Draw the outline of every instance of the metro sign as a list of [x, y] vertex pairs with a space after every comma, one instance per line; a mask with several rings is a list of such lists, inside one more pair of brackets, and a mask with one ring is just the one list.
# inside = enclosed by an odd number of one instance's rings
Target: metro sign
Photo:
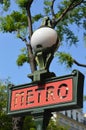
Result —
[[37, 110], [48, 110], [52, 112], [53, 111], [58, 111], [69, 109], [77, 108], [81, 108], [83, 105], [83, 86], [84, 76], [78, 71], [74, 70], [72, 74], [60, 77], [56, 77], [46, 81], [39, 84], [35, 84], [33, 83], [27, 84], [11, 87], [9, 88], [8, 93], [9, 91], [8, 110], [8, 114], [12, 114], [11, 115], [15, 114], [30, 113]]

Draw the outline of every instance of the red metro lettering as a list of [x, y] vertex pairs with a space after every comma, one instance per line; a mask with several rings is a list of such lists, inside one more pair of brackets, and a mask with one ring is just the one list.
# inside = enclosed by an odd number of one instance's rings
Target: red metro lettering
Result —
[[18, 89], [18, 90], [16, 89], [12, 91], [11, 106], [11, 111], [26, 109], [38, 107], [43, 107], [44, 105], [44, 107], [48, 105], [53, 105], [61, 103], [68, 102], [73, 100], [73, 94], [72, 96], [73, 91], [72, 84], [72, 79], [65, 79], [67, 80], [52, 82], [54, 83], [47, 83], [43, 85], [38, 86], [34, 86], [23, 88]]
[[46, 101], [53, 100], [55, 100], [55, 97], [54, 92], [55, 94], [54, 90], [54, 86], [49, 86], [48, 88], [47, 86], [46, 97]]
[[66, 98], [69, 91], [67, 90], [69, 90], [67, 84], [61, 84], [58, 88], [57, 94], [58, 94], [61, 99], [64, 98]]

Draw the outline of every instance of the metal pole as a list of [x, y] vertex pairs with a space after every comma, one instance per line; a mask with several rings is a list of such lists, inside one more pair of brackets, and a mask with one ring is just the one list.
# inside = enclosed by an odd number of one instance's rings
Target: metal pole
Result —
[[44, 110], [39, 112], [37, 111], [38, 112], [34, 111], [36, 112], [32, 112], [33, 117], [34, 115], [34, 120], [36, 124], [36, 130], [46, 130], [47, 127], [50, 119], [52, 115], [51, 112], [46, 111], [46, 113]]

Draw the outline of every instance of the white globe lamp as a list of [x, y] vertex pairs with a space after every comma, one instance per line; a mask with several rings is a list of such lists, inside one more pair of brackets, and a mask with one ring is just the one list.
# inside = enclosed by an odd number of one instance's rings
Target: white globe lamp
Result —
[[44, 49], [47, 48], [51, 47], [55, 44], [60, 44], [56, 42], [58, 41], [58, 37], [57, 32], [53, 29], [49, 27], [44, 27], [40, 28], [34, 32], [31, 38], [31, 45], [34, 51], [38, 48], [41, 47]]

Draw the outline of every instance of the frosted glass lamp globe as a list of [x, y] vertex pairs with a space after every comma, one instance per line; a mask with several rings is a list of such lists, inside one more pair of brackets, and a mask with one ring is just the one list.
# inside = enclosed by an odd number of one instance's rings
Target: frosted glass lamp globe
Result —
[[36, 50], [36, 47], [37, 49], [40, 45], [43, 49], [48, 48], [52, 46], [57, 43], [58, 44], [57, 42], [58, 40], [57, 32], [53, 29], [48, 27], [43, 27], [38, 29], [33, 33], [33, 34], [31, 38], [31, 45], [34, 51]]

